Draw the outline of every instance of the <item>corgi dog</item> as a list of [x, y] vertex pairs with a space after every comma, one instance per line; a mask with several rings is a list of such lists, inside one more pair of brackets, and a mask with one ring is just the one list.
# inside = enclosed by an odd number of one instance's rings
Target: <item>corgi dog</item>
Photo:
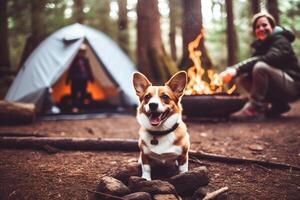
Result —
[[139, 143], [140, 153], [139, 162], [141, 163], [142, 171], [142, 178], [149, 180], [151, 180], [151, 167], [154, 163], [158, 161], [163, 164], [172, 159], [176, 164], [180, 173], [187, 172], [188, 170], [188, 153], [190, 146], [189, 136], [186, 125], [182, 120], [182, 107], [180, 101], [187, 83], [187, 76], [185, 71], [178, 72], [168, 81], [162, 86], [153, 86], [151, 82], [141, 73], [137, 72], [133, 73], [133, 85], [139, 100], [139, 105], [137, 108], [137, 120], [140, 125], [139, 136]]

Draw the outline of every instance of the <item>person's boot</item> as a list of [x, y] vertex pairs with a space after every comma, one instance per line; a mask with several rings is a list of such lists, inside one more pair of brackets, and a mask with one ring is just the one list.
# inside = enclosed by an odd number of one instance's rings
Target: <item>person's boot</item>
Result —
[[78, 113], [79, 111], [80, 110], [76, 107], [73, 107], [72, 109], [72, 113]]
[[250, 102], [247, 102], [241, 110], [235, 113], [231, 116], [232, 118], [233, 119], [241, 121], [260, 121], [264, 120], [266, 116], [265, 115], [265, 110], [266, 112], [265, 106], [257, 106]]
[[282, 114], [288, 112], [291, 108], [289, 104], [285, 102], [281, 103], [272, 103], [271, 109], [270, 107], [266, 112], [266, 116], [272, 118], [278, 117]]

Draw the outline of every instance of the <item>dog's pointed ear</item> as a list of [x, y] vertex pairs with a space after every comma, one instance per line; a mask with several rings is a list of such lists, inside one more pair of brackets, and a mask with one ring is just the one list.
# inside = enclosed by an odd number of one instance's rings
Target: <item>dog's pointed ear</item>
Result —
[[133, 83], [137, 96], [141, 97], [144, 93], [147, 88], [152, 85], [150, 81], [141, 73], [137, 72], [136, 71], [133, 75]]
[[164, 84], [169, 87], [173, 92], [177, 98], [181, 97], [182, 96], [187, 83], [187, 75], [185, 71], [180, 71], [173, 75], [169, 81]]

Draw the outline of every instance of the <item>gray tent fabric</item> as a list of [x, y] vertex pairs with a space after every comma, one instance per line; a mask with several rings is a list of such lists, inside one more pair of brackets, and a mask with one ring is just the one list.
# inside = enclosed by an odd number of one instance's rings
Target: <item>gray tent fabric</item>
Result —
[[107, 74], [118, 86], [123, 94], [122, 99], [126, 105], [131, 106], [137, 105], [137, 99], [133, 88], [131, 79], [132, 75], [136, 70], [135, 66], [117, 44], [107, 36], [98, 30], [77, 23], [60, 29], [44, 40], [32, 53], [21, 68], [7, 94], [4, 100], [11, 101], [15, 101], [36, 104], [38, 110], [40, 110], [48, 90], [62, 75], [68, 68], [75, 57], [82, 43], [86, 41], [90, 45], [98, 59], [100, 60], [103, 65], [104, 70]]

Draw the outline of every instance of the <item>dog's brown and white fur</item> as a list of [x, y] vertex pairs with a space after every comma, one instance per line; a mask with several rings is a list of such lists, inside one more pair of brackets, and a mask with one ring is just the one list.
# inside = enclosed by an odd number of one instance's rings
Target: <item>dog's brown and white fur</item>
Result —
[[133, 78], [133, 83], [136, 93], [139, 98], [140, 103], [137, 109], [137, 120], [141, 127], [139, 131], [139, 141], [140, 155], [139, 162], [141, 162], [142, 168], [142, 177], [148, 180], [151, 180], [151, 167], [152, 163], [151, 160], [155, 159], [163, 163], [172, 158], [178, 166], [180, 173], [188, 171], [188, 151], [190, 146], [189, 137], [186, 126], [182, 120], [182, 108], [180, 101], [187, 83], [187, 76], [184, 71], [180, 71], [173, 76], [164, 86], [153, 86], [151, 82], [142, 74], [138, 72], [134, 73]]

